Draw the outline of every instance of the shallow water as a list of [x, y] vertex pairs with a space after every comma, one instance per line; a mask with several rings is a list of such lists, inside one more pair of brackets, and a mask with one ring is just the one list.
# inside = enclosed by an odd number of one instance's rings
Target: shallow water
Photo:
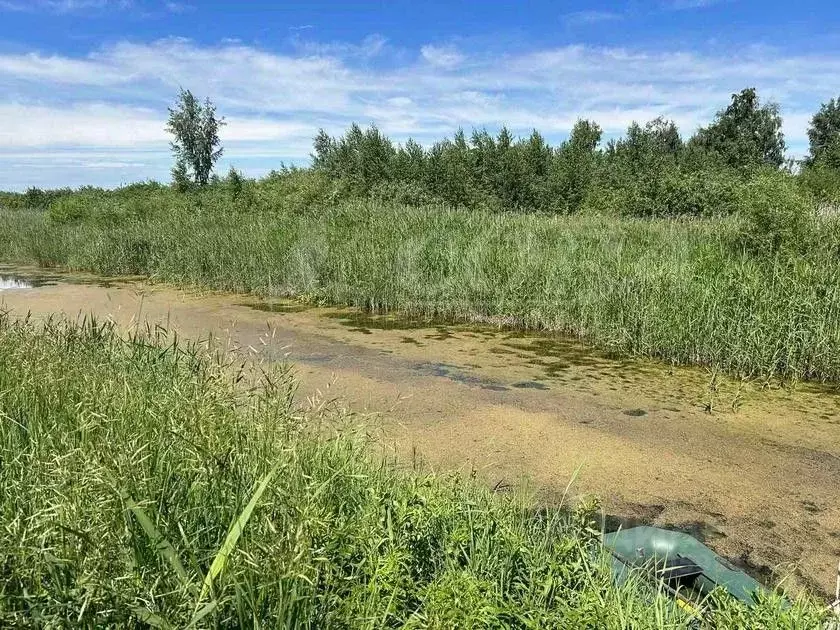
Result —
[[32, 283], [26, 281], [15, 277], [8, 277], [0, 275], [0, 291], [13, 290], [29, 289], [33, 287]]
[[576, 338], [516, 331], [494, 326], [364, 313], [354, 309], [317, 307], [290, 300], [264, 300], [238, 295], [192, 292], [133, 280], [0, 267], [0, 276], [39, 288], [31, 291], [5, 290], [0, 298], [0, 308], [44, 317], [60, 311], [72, 317], [88, 312], [130, 328], [143, 321], [173, 329], [186, 338], [206, 341], [209, 335], [237, 351], [259, 360], [293, 362], [300, 381], [300, 399], [344, 405], [371, 425], [369, 432], [407, 462], [421, 461], [436, 470], [460, 469], [486, 480], [492, 488], [516, 484], [525, 477], [544, 502], [561, 498], [572, 478], [575, 492], [601, 496], [607, 520], [665, 526], [700, 533], [719, 554], [752, 567], [782, 567], [795, 562], [802, 582], [829, 591], [840, 552], [840, 506], [836, 503], [840, 481], [840, 400], [836, 387], [817, 384], [786, 385], [744, 381], [697, 368], [678, 367], [650, 360], [616, 357], [594, 350]]

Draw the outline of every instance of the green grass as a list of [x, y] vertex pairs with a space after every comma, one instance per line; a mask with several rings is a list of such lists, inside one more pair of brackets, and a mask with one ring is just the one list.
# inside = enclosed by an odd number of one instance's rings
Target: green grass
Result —
[[[183, 197], [162, 189], [142, 190], [100, 198], [81, 195], [62, 204], [58, 212], [0, 210], [0, 260], [93, 271], [106, 274], [141, 273], [166, 282], [269, 296], [292, 295], [327, 303], [356, 305], [369, 309], [457, 319], [492, 319], [518, 326], [573, 334], [614, 353], [655, 357], [681, 364], [702, 364], [745, 376], [840, 381], [840, 222], [826, 218], [815, 223], [814, 233], [793, 248], [759, 251], [744, 242], [743, 220], [737, 217], [697, 220], [651, 220], [594, 216], [558, 216], [454, 210], [441, 207], [414, 208], [373, 202], [347, 201], [332, 204], [322, 195], [298, 187], [281, 195], [262, 182], [248, 189], [248, 203], [230, 201], [223, 188]], [[753, 227], [759, 231], [779, 223], [773, 218]]]
[[[292, 404], [294, 385], [287, 371], [238, 370], [194, 347], [176, 346], [162, 330], [121, 339], [110, 325], [52, 320], [43, 325], [0, 317], [0, 627], [187, 627], [374, 628], [687, 628], [687, 617], [634, 579], [620, 587], [613, 584], [585, 508], [535, 511], [526, 494], [498, 495], [468, 479], [400, 470], [354, 436], [347, 418], [321, 411], [305, 411]], [[711, 628], [814, 628], [820, 613], [804, 600], [785, 610], [779, 597], [769, 597], [752, 610], [730, 601], [708, 622]]]

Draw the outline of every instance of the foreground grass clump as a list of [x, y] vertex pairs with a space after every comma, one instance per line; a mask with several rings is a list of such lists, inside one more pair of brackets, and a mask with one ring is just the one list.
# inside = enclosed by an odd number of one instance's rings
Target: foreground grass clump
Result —
[[[633, 580], [620, 587], [613, 584], [584, 511], [551, 512], [538, 519], [523, 496], [501, 497], [468, 480], [406, 473], [369, 457], [363, 444], [341, 430], [341, 417], [303, 413], [292, 404], [293, 384], [287, 372], [265, 374], [251, 387], [243, 386], [243, 374], [190, 348], [178, 347], [148, 335], [122, 341], [108, 325], [51, 321], [42, 327], [0, 316], [0, 568], [0, 625], [7, 627], [183, 627], [198, 618], [198, 627], [427, 628], [686, 627], [687, 617]], [[751, 611], [729, 602], [710, 623], [719, 627], [801, 627], [817, 619], [817, 610], [802, 602], [784, 611], [773, 596]]]
[[0, 260], [114, 274], [135, 273], [174, 283], [271, 296], [296, 294], [315, 301], [444, 318], [497, 320], [520, 327], [570, 333], [617, 354], [650, 356], [677, 363], [706, 365], [743, 376], [840, 381], [840, 220], [814, 217], [785, 183], [771, 179], [743, 188], [744, 214], [700, 220], [639, 219], [615, 216], [563, 216], [459, 210], [438, 206], [411, 207], [375, 201], [330, 201], [328, 187], [317, 174], [296, 173], [247, 185], [247, 195], [232, 201], [223, 185], [184, 196], [160, 186], [141, 186], [96, 195], [83, 191], [55, 202], [51, 211], [0, 210]]

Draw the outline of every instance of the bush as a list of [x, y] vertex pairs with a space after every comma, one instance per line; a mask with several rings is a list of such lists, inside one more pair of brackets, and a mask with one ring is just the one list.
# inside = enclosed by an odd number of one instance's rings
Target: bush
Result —
[[243, 175], [232, 166], [231, 165], [227, 178], [227, 184], [230, 196], [233, 201], [237, 201], [242, 196], [245, 182]]
[[731, 214], [737, 209], [739, 178], [730, 172], [718, 171], [699, 171], [690, 173], [670, 173], [664, 179], [662, 189], [663, 204], [665, 209], [664, 216], [678, 216], [707, 217]]
[[91, 201], [87, 196], [79, 195], [60, 197], [49, 205], [49, 218], [53, 223], [61, 225], [80, 221], [90, 216], [91, 212]]
[[274, 171], [255, 186], [255, 203], [260, 209], [290, 212], [296, 214], [305, 214], [314, 213], [333, 205], [350, 194], [340, 181], [334, 181], [324, 173], [306, 169], [284, 169], [280, 171]]
[[792, 177], [778, 172], [765, 171], [758, 174], [741, 186], [738, 195], [738, 205], [742, 221], [740, 233], [741, 244], [748, 250], [757, 255], [775, 256], [781, 253], [792, 253], [804, 251], [810, 243], [813, 230], [813, 205], [809, 197], [802, 192]]
[[840, 169], [822, 165], [804, 166], [798, 179], [804, 191], [812, 195], [821, 202], [833, 205], [840, 203]]
[[424, 186], [416, 182], [408, 181], [386, 181], [378, 184], [373, 187], [370, 195], [373, 199], [387, 203], [416, 207], [427, 205], [444, 205], [443, 200], [433, 194]]
[[692, 172], [672, 165], [659, 170], [652, 170], [641, 173], [634, 177], [624, 173], [607, 173], [599, 184], [591, 189], [583, 206], [588, 210], [598, 213], [648, 218], [663, 217], [708, 217], [726, 215], [736, 212], [738, 205], [738, 193], [742, 180], [736, 173], [724, 170], [704, 170]]

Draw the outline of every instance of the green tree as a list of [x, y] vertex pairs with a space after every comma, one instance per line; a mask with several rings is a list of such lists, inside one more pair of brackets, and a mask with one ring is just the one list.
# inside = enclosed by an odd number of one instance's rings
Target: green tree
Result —
[[217, 117], [215, 105], [207, 98], [202, 105], [190, 91], [182, 89], [174, 107], [169, 109], [169, 117], [166, 130], [174, 136], [171, 146], [176, 162], [172, 172], [176, 187], [182, 188], [184, 179], [191, 178], [194, 183], [202, 186], [208, 183], [214, 165], [223, 153], [219, 136], [219, 130], [225, 123], [223, 118]]
[[311, 155], [313, 168], [327, 172], [330, 176], [337, 176], [341, 175], [336, 171], [336, 141], [322, 128], [318, 133], [314, 140], [314, 153]]
[[618, 160], [632, 173], [648, 169], [661, 170], [665, 161], [672, 160], [682, 152], [683, 143], [675, 123], [659, 116], [642, 127], [636, 122], [631, 123], [624, 138], [609, 143], [607, 150], [608, 155], [614, 160]]
[[822, 104], [819, 111], [813, 116], [808, 132], [810, 151], [807, 161], [810, 164], [818, 164], [840, 169], [840, 97]]
[[673, 120], [668, 120], [661, 116], [646, 123], [644, 133], [651, 145], [654, 151], [661, 155], [669, 155], [676, 156], [683, 150], [683, 142], [676, 124]]
[[573, 152], [584, 154], [590, 154], [594, 152], [600, 142], [602, 134], [602, 130], [598, 124], [592, 121], [583, 119], [579, 119], [574, 125], [569, 138], [568, 145]]
[[755, 88], [748, 88], [732, 96], [732, 101], [728, 107], [718, 112], [713, 123], [697, 132], [691, 142], [712, 153], [719, 155], [726, 164], [735, 167], [751, 167], [768, 164], [779, 168], [784, 162], [785, 142], [781, 131], [782, 121], [778, 104], [771, 102], [761, 105]]
[[550, 177], [550, 185], [551, 195], [556, 197], [555, 209], [573, 213], [580, 210], [593, 182], [595, 171], [597, 148], [601, 140], [602, 130], [595, 122], [581, 119], [576, 122], [567, 141], [562, 144], [557, 151]]
[[171, 171], [172, 179], [172, 184], [175, 190], [180, 193], [186, 193], [191, 189], [192, 185], [188, 169], [184, 160], [182, 159], [177, 159], [175, 164]]
[[232, 166], [231, 166], [228, 173], [227, 182], [230, 194], [233, 200], [236, 201], [242, 196], [244, 188], [244, 176]]

